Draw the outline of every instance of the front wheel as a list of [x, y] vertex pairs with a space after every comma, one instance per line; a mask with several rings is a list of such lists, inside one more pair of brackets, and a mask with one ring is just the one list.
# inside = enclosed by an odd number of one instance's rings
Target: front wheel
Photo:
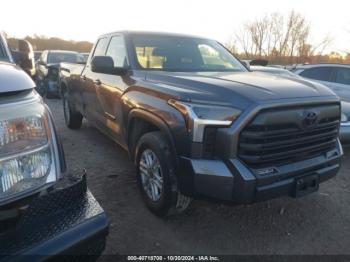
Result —
[[136, 152], [137, 180], [145, 202], [148, 208], [154, 213], [159, 216], [164, 216], [168, 214], [184, 211], [189, 206], [191, 199], [188, 197], [183, 195], [178, 191], [175, 172], [175, 168], [173, 162], [173, 157], [167, 140], [161, 132], [150, 132], [142, 136], [139, 141]]
[[83, 117], [81, 113], [76, 110], [69, 100], [68, 93], [69, 92], [65, 91], [63, 93], [63, 100], [62, 98], [63, 104], [64, 116], [66, 125], [71, 129], [79, 129], [82, 125], [82, 121]]

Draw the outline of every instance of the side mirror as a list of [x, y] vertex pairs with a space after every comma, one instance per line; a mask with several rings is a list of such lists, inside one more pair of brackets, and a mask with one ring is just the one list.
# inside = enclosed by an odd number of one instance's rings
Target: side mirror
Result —
[[114, 67], [114, 62], [111, 56], [94, 56], [91, 62], [91, 71], [97, 73], [109, 74], [114, 75], [119, 75], [121, 76], [126, 74], [127, 73], [127, 69], [126, 68], [118, 67]]
[[31, 44], [28, 41], [24, 40], [18, 40], [18, 51], [12, 51], [13, 57], [15, 61], [16, 65], [17, 64], [26, 72], [31, 76], [34, 76], [35, 72], [34, 55], [33, 49]]

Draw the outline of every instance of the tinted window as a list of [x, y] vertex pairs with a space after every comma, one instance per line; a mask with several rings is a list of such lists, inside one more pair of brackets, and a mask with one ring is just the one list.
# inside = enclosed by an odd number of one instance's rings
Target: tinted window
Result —
[[332, 73], [332, 68], [330, 67], [315, 67], [317, 68], [312, 68], [304, 70], [300, 75], [307, 78], [323, 81], [330, 81], [331, 71]]
[[127, 56], [125, 44], [123, 38], [120, 36], [113, 36], [111, 40], [107, 51], [105, 56], [109, 56], [113, 58], [115, 68], [116, 67], [122, 67], [127, 66]]
[[343, 68], [337, 67], [339, 68], [335, 69], [335, 82], [341, 84], [350, 85], [350, 69], [348, 68]]
[[94, 54], [94, 56], [103, 56], [105, 55], [108, 43], [108, 39], [106, 38], [101, 38], [98, 42], [95, 49]]
[[242, 64], [230, 53], [216, 41], [198, 38], [163, 35], [135, 35], [131, 37], [136, 55], [138, 63], [142, 69], [152, 69], [168, 71], [246, 71]]

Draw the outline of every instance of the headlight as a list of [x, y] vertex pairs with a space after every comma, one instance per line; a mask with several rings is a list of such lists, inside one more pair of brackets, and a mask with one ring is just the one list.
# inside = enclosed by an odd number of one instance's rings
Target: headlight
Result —
[[240, 115], [241, 111], [238, 109], [230, 107], [211, 105], [200, 104], [190, 103], [177, 101], [172, 99], [168, 101], [168, 103], [182, 113], [185, 118], [186, 123], [188, 131], [193, 134], [193, 142], [202, 142], [205, 127], [208, 126], [227, 127], [231, 125], [236, 118]]
[[39, 103], [34, 104], [20, 105], [6, 105], [6, 107], [0, 106], [0, 202], [4, 201], [17, 196], [20, 194], [28, 193], [47, 184], [57, 180], [57, 174], [59, 174], [57, 154], [57, 149], [53, 132], [51, 132], [52, 128], [48, 113], [43, 104]]

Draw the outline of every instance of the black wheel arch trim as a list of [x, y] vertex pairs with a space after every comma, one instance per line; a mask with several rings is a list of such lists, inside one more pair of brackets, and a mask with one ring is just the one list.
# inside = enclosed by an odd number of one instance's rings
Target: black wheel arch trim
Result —
[[[136, 118], [138, 118], [150, 123], [158, 128], [159, 128], [159, 130], [165, 134], [170, 144], [170, 149], [174, 156], [176, 160], [176, 167], [178, 167], [179, 161], [177, 155], [175, 143], [172, 132], [171, 132], [170, 128], [164, 120], [158, 116], [146, 110], [142, 109], [133, 109], [129, 112], [128, 117], [127, 124], [126, 137], [126, 141], [129, 141], [129, 131], [131, 127], [132, 121]], [[129, 153], [131, 158], [134, 159], [131, 155], [130, 148], [129, 149]], [[129, 147], [129, 142], [128, 145]]]

